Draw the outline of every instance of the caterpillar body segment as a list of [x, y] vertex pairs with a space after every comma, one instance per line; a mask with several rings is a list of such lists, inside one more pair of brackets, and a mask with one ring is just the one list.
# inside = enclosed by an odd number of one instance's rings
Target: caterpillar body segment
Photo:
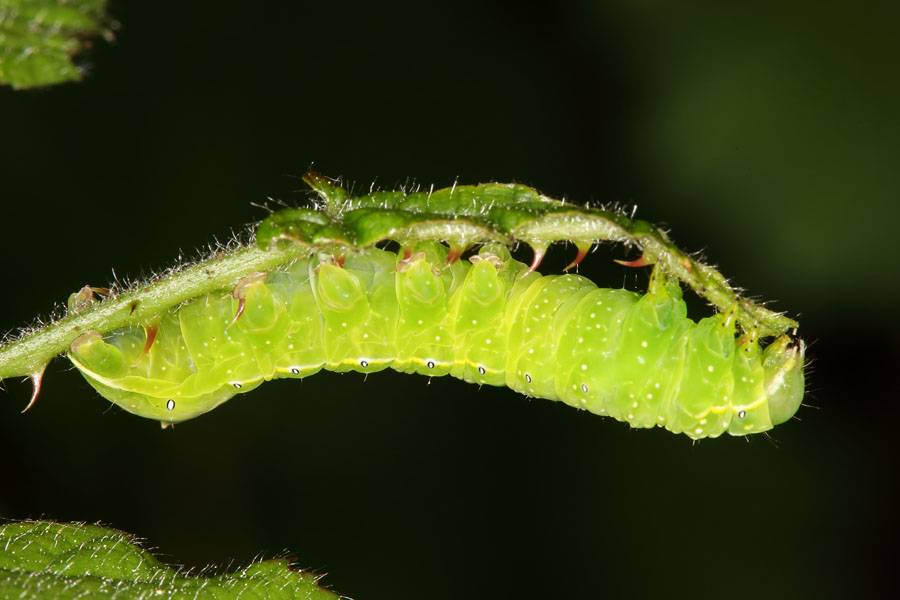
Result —
[[577, 275], [540, 275], [512, 258], [503, 245], [486, 245], [477, 256], [448, 264], [448, 248], [437, 242], [419, 243], [408, 257], [373, 248], [347, 252], [341, 267], [328, 256], [315, 255], [242, 282], [238, 290], [223, 290], [198, 297], [159, 316], [154, 344], [144, 353], [147, 336], [145, 327], [125, 327], [106, 333], [89, 332], [74, 340], [68, 355], [98, 393], [130, 412], [168, 424], [196, 417], [274, 377], [303, 378], [321, 370], [371, 372], [387, 369], [433, 376], [448, 374], [472, 383], [507, 386], [525, 395], [556, 400], [641, 427], [659, 426], [696, 438], [761, 432], [793, 416], [803, 396], [803, 347], [784, 335], [762, 352], [753, 335], [735, 339], [735, 316], [727, 311], [695, 323], [687, 318], [679, 284], [656, 268], [647, 294], [601, 288]]

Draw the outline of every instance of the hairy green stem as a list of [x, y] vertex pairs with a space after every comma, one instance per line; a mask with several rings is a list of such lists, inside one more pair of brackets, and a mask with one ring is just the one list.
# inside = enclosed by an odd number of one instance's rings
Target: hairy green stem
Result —
[[182, 269], [169, 276], [93, 305], [81, 312], [72, 313], [61, 319], [34, 330], [9, 344], [0, 346], [0, 378], [39, 375], [54, 357], [65, 352], [74, 339], [87, 331], [94, 329], [105, 331], [125, 326], [145, 324], [167, 309], [193, 297], [234, 285], [243, 277], [258, 271], [266, 271], [309, 253], [308, 249], [298, 245], [284, 245], [265, 251], [253, 246], [241, 247]]

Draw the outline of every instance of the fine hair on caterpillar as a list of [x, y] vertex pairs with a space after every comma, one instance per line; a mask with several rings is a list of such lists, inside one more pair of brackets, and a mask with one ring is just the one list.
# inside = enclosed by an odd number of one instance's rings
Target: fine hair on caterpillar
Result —
[[[255, 247], [241, 247], [153, 282], [179, 291], [155, 306], [141, 290], [96, 301], [97, 288], [85, 288], [70, 299], [70, 320], [79, 320], [78, 334], [66, 340], [68, 358], [101, 395], [130, 412], [169, 424], [194, 418], [272, 378], [303, 378], [324, 370], [369, 373], [388, 369], [431, 376], [450, 375], [472, 383], [505, 386], [525, 395], [555, 400], [641, 428], [660, 427], [695, 438], [758, 433], [791, 419], [804, 397], [804, 343], [795, 335], [796, 323], [737, 294], [717, 271], [677, 249], [660, 229], [617, 213], [584, 208], [549, 199], [522, 185], [486, 184], [420, 192], [374, 192], [355, 198], [326, 178], [311, 172], [304, 178], [322, 198], [318, 209], [294, 208], [272, 213], [257, 229]], [[571, 240], [579, 251], [570, 267], [578, 264], [596, 241], [622, 241], [641, 249], [641, 258], [621, 263], [630, 267], [653, 266], [646, 294], [599, 287], [586, 278], [569, 273], [541, 275], [537, 270], [550, 243]], [[687, 317], [682, 283], [719, 309], [696, 322]], [[37, 392], [45, 363], [36, 360], [18, 367], [17, 373], [31, 375]], [[512, 259], [508, 246], [523, 242], [534, 250], [530, 265]], [[0, 348], [0, 376], [9, 376], [3, 365], [5, 348]]]

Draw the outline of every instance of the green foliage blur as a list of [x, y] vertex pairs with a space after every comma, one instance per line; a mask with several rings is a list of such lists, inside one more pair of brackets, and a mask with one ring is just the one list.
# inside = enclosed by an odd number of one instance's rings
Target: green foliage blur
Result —
[[[100, 42], [77, 59], [88, 74], [82, 83], [20, 92], [0, 88], [1, 328], [27, 325], [84, 285], [144, 277], [216, 239], [223, 241], [268, 214], [256, 205], [305, 202], [301, 175], [310, 165], [357, 187], [517, 181], [576, 202], [618, 203], [641, 218], [666, 224], [680, 247], [700, 251], [736, 283], [799, 320], [809, 346], [808, 399], [797, 418], [765, 436], [694, 443], [660, 430], [640, 431], [548, 401], [525, 399], [511, 392], [383, 372], [367, 376], [323, 373], [302, 382], [272, 382], [172, 431], [109, 407], [62, 360], [51, 364], [36, 408], [21, 416], [30, 389], [8, 380], [0, 400], [0, 517], [99, 521], [144, 537], [163, 554], [192, 566], [242, 564], [287, 552], [338, 592], [357, 598], [578, 598], [687, 595], [738, 598], [875, 597], [890, 589], [898, 531], [894, 428], [900, 413], [890, 377], [897, 364], [899, 280], [892, 253], [900, 199], [900, 45], [897, 3], [566, 1], [534, 6], [518, 2], [113, 2], [110, 15], [121, 24], [112, 43]], [[644, 288], [647, 273], [619, 268], [611, 259], [631, 257], [624, 248], [603, 247], [589, 256], [581, 273], [608, 287]], [[575, 250], [559, 246], [543, 269], [561, 269]]]
[[73, 81], [81, 81], [82, 73], [72, 61], [73, 56], [92, 44], [91, 38], [105, 33], [108, 38], [112, 33], [106, 29], [105, 18], [106, 0], [0, 0], [0, 85], [8, 85], [18, 90]]

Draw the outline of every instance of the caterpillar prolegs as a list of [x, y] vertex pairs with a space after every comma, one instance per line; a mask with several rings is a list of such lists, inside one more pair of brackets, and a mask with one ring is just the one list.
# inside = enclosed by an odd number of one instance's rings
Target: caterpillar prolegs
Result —
[[131, 326], [102, 335], [94, 331], [78, 337], [72, 345], [68, 357], [100, 394], [132, 413], [170, 423], [195, 417], [273, 377], [302, 378], [322, 370], [372, 372], [388, 369], [433, 376], [450, 375], [477, 384], [505, 385], [525, 395], [556, 400], [641, 427], [658, 426], [696, 438], [757, 433], [791, 418], [803, 397], [803, 345], [784, 335], [762, 351], [754, 335], [735, 336], [735, 311], [725, 311], [695, 323], [688, 318], [678, 282], [656, 267], [645, 296], [621, 289], [604, 289], [577, 275], [541, 275], [511, 257], [505, 246], [490, 243], [469, 259], [447, 262], [451, 250], [439, 243], [422, 242], [407, 256], [373, 248], [345, 254], [342, 266], [329, 255], [314, 255], [281, 269], [243, 279], [231, 293], [209, 293], [161, 315], [150, 344], [144, 327]]

